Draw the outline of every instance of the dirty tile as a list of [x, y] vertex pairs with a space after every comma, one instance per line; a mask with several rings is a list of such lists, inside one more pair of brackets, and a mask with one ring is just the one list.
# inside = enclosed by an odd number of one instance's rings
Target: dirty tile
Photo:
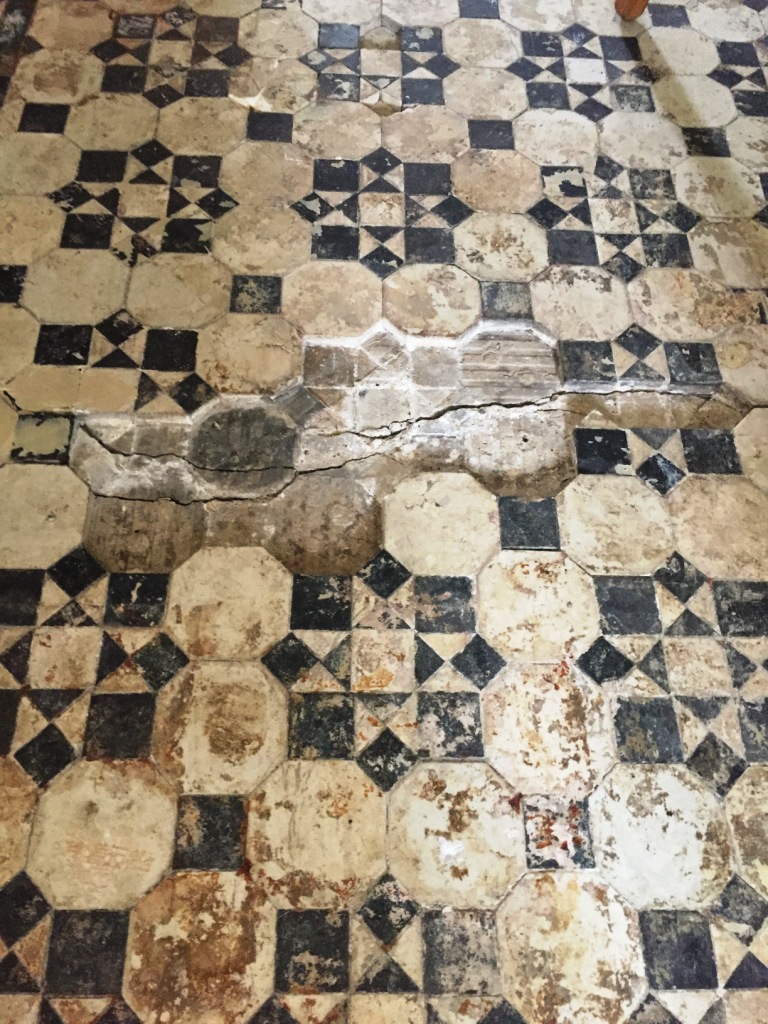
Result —
[[243, 839], [246, 819], [243, 801], [237, 796], [181, 796], [178, 803], [173, 867], [177, 870], [182, 869], [234, 871], [240, 868], [243, 857]]

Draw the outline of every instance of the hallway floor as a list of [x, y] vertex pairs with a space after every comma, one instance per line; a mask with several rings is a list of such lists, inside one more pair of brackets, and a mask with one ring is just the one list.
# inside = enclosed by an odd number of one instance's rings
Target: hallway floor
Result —
[[198, 0], [6, 0], [0, 7], [0, 688], [0, 1024], [768, 1024], [768, 0], [652, 2], [638, 22], [622, 23], [605, 0]]

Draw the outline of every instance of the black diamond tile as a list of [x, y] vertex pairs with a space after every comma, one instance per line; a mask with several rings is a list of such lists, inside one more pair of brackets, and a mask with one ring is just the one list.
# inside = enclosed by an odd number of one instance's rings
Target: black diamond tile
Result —
[[113, 38], [108, 40], [103, 41], [91, 48], [91, 52], [101, 60], [105, 64], [129, 52], [128, 48]]
[[377, 247], [362, 258], [360, 262], [379, 277], [382, 280], [389, 276], [402, 266], [404, 262], [401, 257], [394, 254], [387, 247], [382, 245]]
[[126, 759], [145, 758], [149, 756], [155, 708], [155, 696], [148, 693], [105, 693], [92, 695], [89, 709], [84, 744], [84, 756], [89, 759]]
[[602, 631], [611, 634], [653, 634], [661, 632], [661, 625], [653, 581], [651, 577], [634, 577], [604, 576], [594, 578], [596, 592], [600, 613]]
[[740, 726], [745, 749], [745, 757], [749, 763], [763, 763], [768, 762], [768, 700], [763, 700], [756, 702], [743, 702], [739, 709]]
[[685, 473], [664, 456], [659, 453], [655, 453], [641, 464], [636, 470], [636, 475], [662, 495], [666, 495], [684, 478]]
[[233, 275], [230, 308], [231, 312], [248, 314], [263, 313], [279, 313], [281, 309], [282, 291], [282, 282], [281, 277], [249, 275]]
[[[526, 1022], [517, 1010], [508, 1002], [502, 998], [482, 1019], [480, 1024], [526, 1024]], [[430, 1023], [433, 1018], [429, 1017]]]
[[627, 282], [634, 280], [643, 269], [643, 265], [638, 262], [622, 251], [614, 256], [603, 265], [606, 270], [615, 276]]
[[597, 123], [612, 113], [611, 108], [592, 98], [581, 103], [575, 108], [575, 112]]
[[41, 712], [49, 722], [69, 707], [85, 691], [78, 689], [46, 689], [27, 689], [25, 695], [37, 710]]
[[715, 958], [708, 924], [703, 915], [696, 911], [678, 910], [653, 910], [640, 912], [640, 922], [645, 958], [647, 976], [652, 989], [666, 990], [673, 989], [683, 990], [714, 989], [718, 984]]
[[497, 937], [493, 910], [426, 910], [422, 918], [424, 949], [424, 991], [429, 995], [448, 993], [481, 996], [498, 993], [500, 989]]
[[310, 910], [306, 911], [277, 910], [277, 945], [275, 957], [275, 987], [278, 992], [307, 995], [323, 992], [345, 992], [349, 985], [349, 918], [347, 911]]
[[240, 868], [243, 858], [243, 843], [246, 820], [245, 810], [242, 799], [236, 796], [208, 795], [198, 796], [184, 795], [179, 798], [177, 816], [175, 846], [172, 865], [175, 870], [206, 870], [235, 871]]
[[497, 120], [469, 120], [469, 138], [471, 148], [480, 149], [514, 149], [514, 135], [511, 121]]
[[729, 669], [735, 689], [741, 689], [757, 669], [757, 665], [741, 652], [729, 644], [724, 644], [724, 648]]
[[501, 670], [506, 663], [503, 657], [479, 635], [475, 635], [466, 647], [461, 652], [454, 656], [451, 662], [456, 669], [479, 689], [484, 689]]
[[742, 468], [731, 431], [712, 429], [681, 429], [680, 434], [687, 465], [689, 472], [705, 474], [741, 474]]
[[284, 113], [266, 113], [250, 110], [248, 115], [247, 128], [247, 138], [252, 140], [278, 142], [292, 142], [293, 115]]
[[454, 228], [460, 224], [475, 212], [468, 206], [456, 197], [451, 195], [432, 208], [432, 213], [441, 217], [450, 227]]
[[[460, 65], [444, 54], [438, 54], [429, 59], [424, 66], [427, 70], [440, 79], [444, 79], [458, 69]], [[419, 81], [419, 79], [405, 79], [403, 84], [413, 81]], [[420, 81], [426, 81], [424, 78]]]
[[475, 627], [475, 616], [472, 604], [472, 583], [468, 577], [444, 576], [414, 576], [414, 595], [416, 614], [416, 628], [419, 632], [430, 633], [440, 633], [473, 631]]
[[683, 754], [674, 707], [671, 698], [662, 697], [646, 700], [634, 700], [619, 698], [614, 720], [618, 755], [622, 761], [633, 763], [678, 763], [683, 761]]
[[105, 624], [115, 626], [155, 626], [161, 623], [165, 612], [168, 584], [168, 574], [132, 573], [112, 573], [110, 576], [104, 618]]
[[524, 57], [515, 61], [507, 67], [507, 71], [524, 81], [528, 82], [542, 73], [542, 68], [538, 65], [526, 57]]
[[0, 569], [0, 625], [17, 626], [34, 625], [37, 617], [37, 608], [41, 595], [44, 576], [43, 570], [31, 569]]
[[628, 673], [633, 666], [633, 662], [611, 644], [606, 638], [601, 636], [579, 658], [575, 664], [594, 681], [600, 684], [621, 679]]
[[366, 899], [359, 912], [361, 918], [382, 943], [390, 946], [400, 933], [413, 919], [419, 911], [419, 905], [409, 897], [398, 881], [391, 874], [385, 874], [367, 894]]
[[662, 585], [684, 604], [688, 602], [695, 593], [706, 582], [706, 576], [678, 553], [674, 552], [663, 566], [654, 573], [653, 578]]
[[734, 875], [727, 884], [717, 901], [711, 908], [711, 913], [717, 918], [726, 923], [726, 927], [731, 926], [730, 930], [744, 942], [749, 942], [757, 934], [768, 915], [768, 902], [751, 886], [738, 875]]
[[764, 990], [768, 988], [768, 967], [751, 952], [748, 952], [737, 968], [732, 972], [725, 985], [726, 990], [753, 990], [757, 989]]
[[286, 686], [290, 687], [300, 680], [304, 679], [312, 668], [318, 663], [318, 659], [306, 644], [291, 633], [276, 644], [261, 658], [262, 662], [276, 678]]
[[22, 871], [0, 888], [0, 937], [7, 947], [11, 947], [38, 924], [51, 908], [42, 893], [26, 873]]
[[721, 581], [714, 581], [713, 591], [718, 621], [722, 634], [726, 636], [759, 637], [768, 635], [768, 582]]
[[618, 467], [626, 467], [631, 464], [626, 431], [615, 429], [578, 428], [574, 432], [578, 472], [586, 474], [605, 474], [618, 472]]
[[128, 311], [123, 309], [113, 314], [96, 325], [98, 331], [114, 345], [119, 345], [141, 330], [141, 325]]
[[444, 659], [433, 650], [422, 638], [417, 636], [416, 641], [414, 669], [417, 683], [421, 685], [429, 679], [444, 663]]
[[747, 768], [747, 763], [726, 744], [712, 733], [708, 733], [687, 760], [687, 767], [714, 787], [720, 796], [725, 796], [730, 789]]
[[15, 753], [16, 760], [38, 786], [45, 786], [76, 758], [76, 753], [66, 738], [54, 724], [50, 724]]
[[670, 379], [673, 384], [690, 385], [708, 384], [717, 385], [722, 381], [713, 346], [708, 343], [694, 343], [686, 344], [669, 342], [663, 344], [670, 373]]
[[547, 236], [550, 263], [556, 263], [568, 265], [579, 265], [598, 266], [600, 262], [594, 234], [587, 230], [549, 230]]
[[557, 205], [550, 199], [545, 197], [527, 211], [529, 216], [541, 226], [549, 230], [562, 221], [568, 215], [568, 211]]
[[[26, 681], [32, 638], [31, 630], [6, 648], [0, 655], [0, 662], [17, 682], [22, 684]], [[0, 594], [2, 594], [2, 571], [0, 571]], [[34, 613], [36, 619], [36, 607]]]
[[182, 94], [177, 90], [167, 83], [163, 84], [143, 94], [147, 100], [160, 109], [164, 109], [182, 98]]
[[667, 636], [707, 636], [713, 633], [712, 627], [689, 609], [685, 609], [682, 613], [665, 631]]
[[103, 632], [96, 677], [97, 683], [108, 677], [125, 663], [129, 657], [126, 652], [108, 633]]
[[0, 960], [0, 994], [8, 994], [39, 993], [39, 987], [36, 981], [32, 978], [27, 969], [21, 962], [14, 952], [10, 952]]
[[559, 352], [563, 377], [566, 382], [612, 383], [616, 381], [616, 372], [610, 342], [590, 341], [567, 341], [560, 343]]
[[188, 664], [189, 660], [184, 652], [164, 633], [160, 633], [132, 656], [133, 663], [137, 666], [146, 682], [153, 690], [158, 691], [183, 668]]
[[214, 389], [196, 373], [192, 373], [169, 389], [168, 394], [185, 412], [191, 413], [216, 396]]
[[417, 755], [411, 750], [389, 729], [385, 729], [357, 757], [357, 764], [382, 791], [389, 791], [399, 780], [418, 760]]
[[296, 759], [345, 759], [354, 756], [354, 702], [351, 696], [338, 693], [291, 693], [289, 708], [289, 757]]
[[391, 555], [383, 549], [358, 573], [358, 577], [363, 580], [370, 589], [383, 598], [388, 598], [411, 577], [411, 573]]
[[105, 571], [100, 564], [85, 548], [81, 546], [68, 553], [51, 566], [48, 570], [48, 575], [69, 597], [74, 597], [104, 575]]
[[342, 575], [295, 575], [293, 579], [293, 591], [291, 615], [291, 629], [308, 629], [342, 631], [351, 629], [351, 577]]
[[48, 994], [58, 996], [96, 996], [117, 995], [121, 993], [124, 962], [128, 931], [129, 915], [127, 911], [93, 910], [55, 911], [51, 934], [47, 964], [45, 988]]
[[0, 265], [0, 302], [7, 303], [15, 303], [20, 301], [26, 276], [27, 267], [18, 265]]
[[[248, 1024], [297, 1024], [296, 1020], [278, 996], [272, 996], [249, 1020]], [[285, 9], [281, 0], [270, 0], [262, 6], [262, 10], [274, 7], [278, 4], [282, 4], [279, 9]]]
[[418, 693], [419, 752], [422, 756], [432, 758], [457, 758], [482, 757], [484, 752], [483, 744], [479, 693], [425, 692]]
[[238, 204], [234, 199], [221, 189], [215, 189], [197, 201], [197, 205], [202, 210], [210, 217], [215, 220], [219, 219], [223, 215], [237, 206]]
[[25, 103], [20, 120], [18, 131], [38, 133], [60, 134], [64, 132], [70, 109], [67, 104], [45, 103]]
[[196, 331], [152, 328], [148, 331], [142, 364], [143, 368], [161, 371], [183, 372], [194, 371], [196, 362], [196, 349], [198, 337]]

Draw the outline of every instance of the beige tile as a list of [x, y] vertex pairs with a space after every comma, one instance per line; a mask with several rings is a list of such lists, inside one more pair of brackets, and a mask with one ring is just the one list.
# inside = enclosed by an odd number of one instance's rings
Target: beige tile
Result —
[[0, 309], [0, 337], [13, 339], [13, 344], [0, 344], [0, 382], [6, 384], [33, 361], [39, 326], [32, 316], [23, 309], [9, 304], [1, 304]]
[[739, 161], [729, 157], [701, 157], [693, 156], [684, 160], [676, 166], [673, 173], [678, 198], [699, 213], [712, 219], [739, 218], [751, 218], [765, 203], [757, 174], [744, 167]]
[[205, 662], [193, 665], [164, 687], [158, 698], [153, 738], [153, 754], [161, 770], [183, 793], [241, 795], [249, 794], [286, 755], [287, 733], [287, 710], [285, 692], [258, 663]]
[[468, 118], [483, 118], [512, 119], [527, 108], [528, 102], [524, 82], [500, 68], [472, 67], [462, 67], [444, 80], [444, 94], [446, 106]]
[[450, 162], [469, 149], [468, 125], [465, 117], [445, 107], [416, 105], [382, 120], [382, 144], [405, 161], [428, 162]]
[[672, 518], [663, 500], [637, 477], [607, 476], [581, 476], [569, 484], [557, 498], [562, 548], [588, 572], [600, 574], [648, 574], [656, 570], [674, 550]]
[[763, 580], [768, 579], [768, 550], [763, 542], [764, 525], [768, 518], [768, 496], [747, 480], [738, 476], [724, 477], [706, 476], [688, 476], [671, 494], [668, 503], [674, 524], [676, 547], [681, 554], [708, 575], [720, 578]]
[[768, 491], [768, 409], [753, 409], [734, 430], [734, 438], [744, 473], [753, 483], [764, 491]]
[[451, 58], [464, 67], [505, 67], [521, 54], [521, 43], [519, 34], [501, 20], [460, 18], [443, 28], [443, 50]]
[[283, 276], [310, 260], [312, 227], [292, 209], [266, 211], [261, 208], [240, 205], [214, 224], [212, 249], [213, 255], [235, 273]]
[[735, 852], [739, 860], [739, 872], [746, 881], [759, 890], [764, 897], [768, 897], [768, 819], [764, 813], [768, 796], [768, 766], [752, 765], [732, 788], [726, 799], [726, 808], [734, 842]]
[[570, 0], [531, 0], [523, 6], [515, 0], [500, 0], [499, 9], [501, 18], [518, 29], [524, 31], [560, 31], [566, 28], [574, 22], [575, 18]]
[[723, 995], [727, 1024], [749, 1024], [764, 1017], [768, 1018], [768, 995], [763, 991], [727, 991]]
[[734, 0], [723, 2], [719, 0], [702, 0], [691, 10], [690, 19], [692, 26], [704, 34], [716, 40], [747, 41], [757, 38], [765, 32], [759, 17], [754, 10], [747, 8]]
[[38, 1013], [40, 1000], [39, 996], [21, 995], [1, 995], [0, 1000], [0, 1024], [35, 1024], [39, 1020]]
[[157, 14], [168, 10], [167, 4], [167, 0], [139, 0], [138, 4], [136, 0], [106, 0], [105, 5], [113, 11], [119, 14], [133, 14], [137, 13], [146, 14]]
[[611, 4], [606, 4], [599, 0], [573, 0], [573, 7], [574, 21], [599, 34], [635, 36], [641, 34], [643, 26], [637, 21], [628, 21], [621, 19]]
[[65, 135], [83, 149], [111, 149], [130, 150], [152, 138], [157, 120], [157, 109], [141, 96], [113, 93], [89, 97], [73, 108], [68, 118]]
[[272, 60], [259, 59], [241, 67], [234, 72], [230, 81], [229, 95], [245, 107], [261, 111], [271, 111], [295, 113], [312, 102], [317, 95], [317, 75], [311, 68], [295, 59]]
[[177, 154], [208, 154], [225, 155], [245, 138], [247, 108], [229, 98], [213, 98], [195, 97], [183, 99], [162, 109], [159, 114], [157, 139]]
[[679, 125], [709, 127], [727, 125], [736, 115], [736, 110], [732, 96], [728, 88], [704, 76], [698, 75], [673, 76], [669, 75], [656, 82], [652, 88], [657, 109], [661, 109]]
[[103, 72], [103, 63], [91, 53], [80, 53], [75, 50], [43, 49], [22, 58], [14, 74], [14, 87], [27, 102], [34, 102], [74, 104], [99, 93]]
[[0, 193], [10, 195], [44, 195], [70, 182], [76, 176], [80, 155], [76, 146], [62, 136], [40, 134], [18, 133], [0, 140]]
[[248, 813], [247, 854], [254, 866], [254, 877], [278, 907], [298, 909], [322, 908], [339, 909], [362, 900], [364, 894], [384, 871], [386, 804], [384, 796], [355, 763], [341, 760], [286, 762], [271, 775], [262, 788], [251, 797]]
[[310, 17], [302, 12], [297, 5], [289, 5], [282, 9], [261, 9], [249, 14], [240, 21], [238, 41], [240, 46], [246, 49], [256, 58], [264, 58], [275, 61], [287, 58], [297, 58], [314, 49], [317, 44], [317, 23]]
[[687, 235], [696, 268], [731, 287], [758, 289], [768, 286], [768, 229], [756, 221], [736, 220], [725, 223], [701, 222]]
[[[601, 124], [600, 147], [604, 154], [628, 167], [656, 169], [673, 167], [686, 156], [687, 150], [682, 131], [673, 121], [659, 113], [640, 113], [616, 111], [608, 115]], [[660, 110], [665, 108], [657, 104]]]
[[142, 262], [134, 269], [131, 279], [127, 303], [131, 312], [147, 326], [172, 326], [182, 328], [199, 328], [230, 309], [231, 275], [207, 255], [198, 254], [162, 253], [149, 260]]
[[683, 766], [673, 765], [617, 765], [590, 800], [590, 813], [596, 858], [601, 875], [637, 908], [703, 908], [719, 895], [731, 875], [732, 867], [727, 825], [721, 803], [703, 781]]
[[420, 26], [424, 25], [441, 27], [459, 17], [459, 7], [458, 0], [383, 0], [383, 11], [384, 17], [402, 25], [413, 25]]
[[27, 856], [27, 846], [38, 794], [37, 788], [30, 778], [13, 759], [4, 756], [0, 761], [0, 780], [4, 794], [3, 811], [0, 819], [0, 885], [4, 885], [25, 866]]
[[168, 594], [169, 624], [184, 650], [194, 658], [252, 660], [264, 653], [288, 632], [291, 576], [271, 555], [259, 548], [208, 548], [199, 551], [173, 574]]
[[454, 161], [451, 171], [454, 194], [475, 210], [497, 213], [523, 213], [535, 204], [542, 196], [541, 174], [538, 166], [516, 151], [504, 150], [470, 150]]
[[755, 326], [736, 326], [725, 331], [714, 343], [719, 366], [725, 383], [753, 404], [760, 405], [768, 403], [768, 327], [756, 324]]
[[0, 261], [6, 264], [20, 264], [27, 265], [59, 245], [65, 214], [51, 202], [40, 197], [29, 197], [15, 196], [0, 199]]
[[462, 270], [454, 266], [437, 264], [414, 264], [404, 266], [384, 281], [384, 312], [387, 319], [402, 330], [413, 334], [458, 336], [478, 320], [481, 312], [479, 284]]
[[90, 495], [83, 540], [85, 546], [108, 571], [162, 573], [171, 571], [188, 559], [201, 545], [204, 531], [203, 510], [199, 504], [182, 505], [169, 501], [154, 500], [151, 507], [152, 515], [147, 517], [148, 505], [144, 502]]
[[17, 418], [16, 410], [12, 407], [8, 401], [3, 398], [0, 402], [0, 464], [5, 463], [8, 459], [14, 435], [16, 430]]
[[[245, 142], [222, 159], [220, 179], [221, 187], [240, 201], [247, 201], [264, 208], [275, 207], [281, 210], [310, 192], [312, 188], [312, 158], [296, 145]], [[254, 192], [254, 183], [258, 183], [258, 189]]]
[[6, 524], [0, 542], [0, 564], [6, 567], [46, 567], [75, 547], [80, 541], [87, 501], [87, 487], [67, 467], [27, 465], [8, 465], [0, 469], [0, 519]]
[[586, 796], [613, 764], [610, 712], [604, 697], [597, 689], [574, 682], [564, 662], [508, 669], [494, 680], [482, 693], [484, 740], [487, 760], [509, 783], [515, 791], [527, 794], [556, 794], [575, 799]]
[[[170, 787], [150, 764], [138, 761], [102, 762], [80, 760], [51, 783], [41, 797], [32, 832], [27, 870], [52, 905], [64, 909], [124, 909], [130, 907], [159, 880], [169, 865], [174, 843], [175, 797]], [[140, 821], [136, 815], [136, 809], [141, 808]]]
[[522, 817], [513, 800], [513, 790], [486, 765], [427, 762], [416, 765], [391, 794], [387, 843], [390, 869], [415, 900], [428, 906], [447, 906], [459, 908], [494, 907], [525, 870], [524, 839]]
[[548, 266], [547, 238], [545, 230], [525, 216], [518, 214], [477, 213], [457, 227], [454, 232], [457, 265], [480, 280], [528, 282]]
[[715, 637], [668, 637], [663, 639], [663, 648], [669, 683], [669, 692], [690, 696], [721, 695], [733, 696], [733, 685], [725, 651]]
[[504, 994], [530, 1024], [621, 1024], [646, 987], [637, 914], [608, 886], [580, 872], [530, 873], [512, 892], [497, 912]]
[[516, 149], [541, 165], [569, 164], [576, 152], [579, 156], [579, 163], [589, 171], [593, 168], [596, 155], [598, 134], [596, 126], [584, 116], [568, 111], [527, 110], [516, 121], [514, 127]]
[[25, 306], [42, 321], [64, 324], [95, 324], [123, 305], [129, 272], [127, 265], [109, 252], [96, 250], [63, 249], [51, 252], [31, 266], [27, 275], [23, 296]]
[[29, 30], [34, 39], [43, 46], [51, 50], [72, 50], [86, 52], [93, 46], [112, 35], [112, 22], [106, 9], [85, 0], [65, 0], [61, 3], [40, 5], [36, 11]]
[[741, 324], [758, 323], [756, 300], [748, 294], [729, 291], [697, 271], [680, 269], [658, 269], [645, 271], [631, 282], [628, 288], [633, 314], [637, 322], [663, 340], [681, 341], [706, 340], [716, 335], [725, 327], [735, 331]]
[[7, 390], [19, 408], [43, 411], [67, 411], [77, 406], [77, 398], [83, 370], [78, 367], [68, 367], [29, 365], [18, 373]]
[[378, 24], [380, 19], [381, 6], [379, 2], [368, 0], [306, 0], [304, 8], [309, 15], [319, 22], [330, 22], [339, 21], [345, 23], [366, 26], [373, 23]]
[[382, 286], [376, 276], [360, 264], [350, 262], [316, 261], [306, 264], [286, 277], [283, 282], [282, 309], [284, 316], [298, 329], [308, 334], [347, 337], [354, 336], [376, 323], [382, 316]]
[[245, 1024], [272, 992], [275, 948], [275, 911], [264, 900], [258, 888], [233, 872], [180, 872], [166, 879], [132, 911], [129, 931], [124, 985], [125, 997], [146, 1024], [163, 1024], [171, 1019], [177, 1024]]
[[200, 14], [212, 16], [242, 17], [258, 8], [260, 0], [190, 0], [189, 7]]
[[740, 117], [729, 124], [725, 131], [731, 155], [747, 167], [757, 170], [762, 170], [768, 162], [768, 131], [760, 118]]
[[364, 105], [329, 101], [326, 105], [317, 104], [306, 107], [297, 114], [294, 120], [293, 140], [303, 153], [315, 159], [360, 159], [380, 146], [382, 130], [380, 116]]
[[[76, 627], [44, 627], [36, 629], [31, 642], [27, 680], [30, 686], [39, 689], [77, 689], [88, 688], [95, 683], [102, 637], [101, 630], [92, 626]], [[51, 614], [67, 603], [67, 596], [62, 593], [56, 607], [51, 609]]]
[[591, 580], [577, 565], [561, 553], [505, 551], [490, 562], [478, 576], [478, 614], [479, 632], [505, 656], [519, 661], [554, 662], [580, 653], [599, 632], [598, 609]]
[[295, 329], [281, 316], [253, 316], [234, 314], [218, 319], [199, 334], [197, 350], [197, 372], [221, 393], [253, 393], [274, 391], [298, 376], [301, 365], [301, 338]]
[[457, 473], [421, 474], [402, 483], [383, 500], [384, 518], [384, 547], [414, 573], [426, 575], [464, 575], [476, 573], [500, 547], [498, 508], [496, 498], [469, 475]]
[[720, 61], [716, 46], [711, 40], [688, 28], [654, 26], [652, 31], [647, 32], [640, 36], [639, 43], [643, 61], [658, 75], [706, 75], [719, 65]]
[[616, 337], [628, 327], [632, 320], [626, 287], [622, 281], [601, 268], [551, 266], [531, 284], [531, 297], [535, 319], [559, 339], [608, 339]]
[[405, 995], [356, 993], [349, 999], [349, 1024], [426, 1024], [426, 1011], [423, 997], [416, 995]]

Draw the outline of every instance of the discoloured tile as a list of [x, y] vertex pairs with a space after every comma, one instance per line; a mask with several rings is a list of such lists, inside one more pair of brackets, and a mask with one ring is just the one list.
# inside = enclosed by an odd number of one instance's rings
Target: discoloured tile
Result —
[[175, 328], [200, 328], [228, 310], [231, 287], [230, 275], [220, 266], [212, 262], [207, 256], [190, 253], [160, 253], [151, 261], [141, 263], [136, 267], [132, 276], [127, 300], [130, 311], [148, 326], [166, 327], [171, 320]]
[[28, 273], [25, 288], [25, 303], [31, 312], [44, 321], [51, 323], [97, 323], [122, 307], [129, 269], [110, 253], [97, 250], [79, 249], [61, 249], [49, 253], [31, 266]]
[[3, 790], [7, 795], [0, 825], [0, 836], [2, 840], [0, 858], [0, 884], [5, 884], [22, 869], [27, 857], [27, 845], [33, 816], [37, 802], [37, 790], [31, 779], [11, 758], [3, 757], [0, 761], [0, 780], [2, 780]]
[[535, 318], [558, 338], [601, 339], [617, 336], [630, 325], [632, 317], [624, 283], [602, 269], [585, 267], [551, 266], [531, 284], [531, 298]]
[[384, 281], [384, 313], [394, 325], [407, 332], [418, 335], [458, 336], [479, 319], [481, 306], [479, 284], [459, 267], [447, 265], [416, 264], [403, 267]]
[[528, 210], [541, 198], [542, 190], [540, 170], [534, 163], [520, 153], [513, 150], [477, 150], [473, 149], [459, 157], [452, 165], [452, 177], [454, 193], [475, 210], [496, 213], [522, 213]]
[[510, 214], [477, 213], [455, 229], [456, 260], [459, 266], [476, 278], [494, 281], [530, 281], [548, 266], [548, 258], [545, 231], [522, 215]]
[[768, 784], [768, 769], [764, 766], [755, 765], [750, 767], [731, 790], [726, 801], [727, 812], [734, 839], [735, 851], [740, 863], [739, 871], [743, 878], [760, 892], [764, 897], [768, 896], [768, 860], [766, 856], [766, 821], [763, 811]]
[[[380, 319], [382, 310], [381, 283], [376, 276], [358, 263], [319, 261], [306, 264], [286, 277], [284, 281], [282, 310], [287, 320], [300, 330], [311, 335], [352, 337], [370, 327]], [[343, 292], [339, 293], [339, 281], [344, 281]]]

